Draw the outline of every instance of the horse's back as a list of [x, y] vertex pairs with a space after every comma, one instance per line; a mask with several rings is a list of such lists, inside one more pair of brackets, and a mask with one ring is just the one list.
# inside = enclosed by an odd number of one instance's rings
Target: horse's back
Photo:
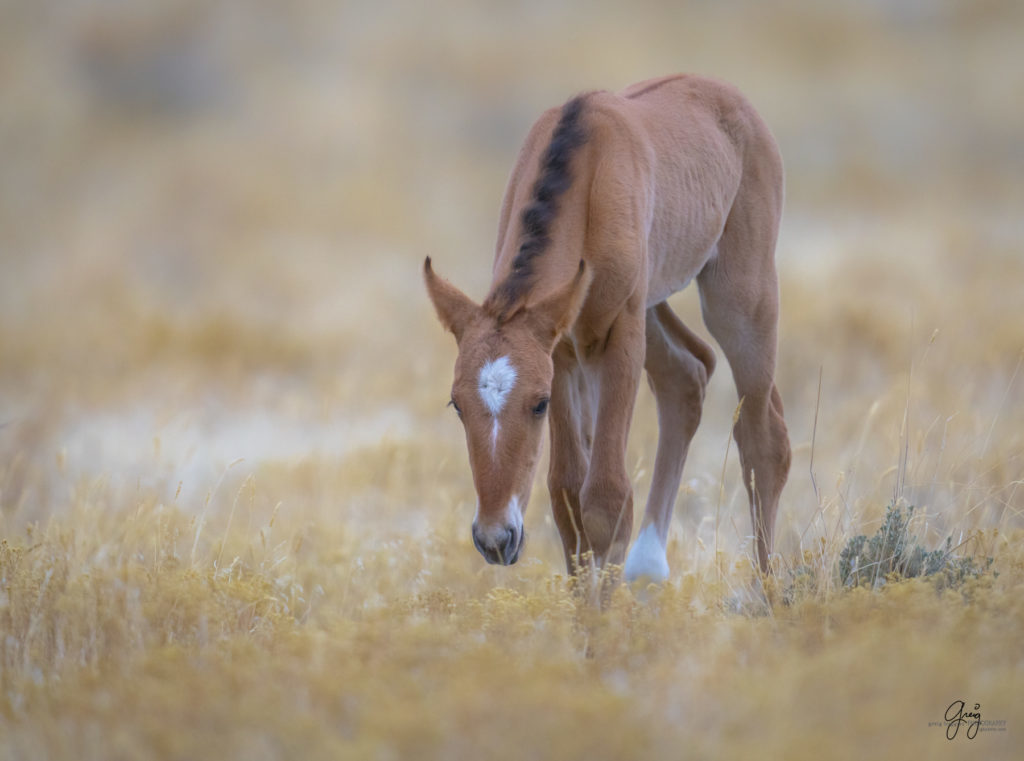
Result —
[[[755, 181], [777, 188], [781, 205], [781, 162], [771, 134], [745, 97], [732, 85], [692, 75], [676, 75], [637, 83], [618, 93], [599, 91], [587, 94], [584, 115], [588, 138], [573, 160], [574, 181], [561, 200], [560, 222], [551, 229], [551, 248], [559, 254], [537, 261], [537, 300], [574, 275], [580, 257], [587, 258], [602, 297], [583, 311], [603, 326], [595, 313], [615, 314], [630, 297], [639, 294], [650, 307], [685, 287], [713, 256], [741, 185]], [[528, 134], [512, 172], [502, 208], [494, 270], [495, 283], [507, 275], [518, 252], [522, 233], [521, 213], [529, 205], [544, 154], [562, 111], [552, 108], [541, 115]]]
[[723, 173], [722, 181], [732, 177], [753, 159], [765, 159], [769, 164], [770, 180], [781, 182], [781, 161], [776, 143], [767, 126], [751, 103], [735, 86], [719, 80], [683, 74], [637, 83], [617, 94], [622, 109], [631, 113], [642, 126], [660, 162], [670, 166], [709, 169], [713, 166]]
[[686, 286], [716, 253], [716, 246], [737, 198], [758, 195], [778, 215], [781, 211], [783, 177], [781, 159], [773, 136], [754, 108], [736, 87], [723, 82], [692, 75], [676, 75], [634, 84], [615, 96], [616, 105], [643, 134], [650, 168], [650, 225], [647, 237], [648, 275], [648, 303], [653, 305]]

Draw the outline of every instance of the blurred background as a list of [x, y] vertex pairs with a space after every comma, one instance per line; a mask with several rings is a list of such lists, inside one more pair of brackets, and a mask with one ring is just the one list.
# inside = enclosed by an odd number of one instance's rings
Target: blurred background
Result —
[[[145, 485], [188, 507], [210, 492], [227, 468], [239, 477], [271, 466], [353, 474], [369, 462], [382, 474], [412, 459], [420, 464], [406, 474], [416, 488], [394, 510], [459, 509], [458, 540], [467, 549], [473, 498], [460, 427], [445, 409], [455, 346], [435, 322], [418, 275], [423, 257], [477, 299], [487, 291], [499, 201], [522, 138], [541, 111], [586, 88], [614, 89], [667, 72], [697, 72], [731, 81], [747, 94], [777, 135], [787, 168], [787, 207], [779, 250], [783, 311], [779, 378], [797, 458], [784, 499], [782, 548], [797, 551], [831, 509], [847, 525], [876, 517], [895, 494], [940, 513], [956, 506], [956, 526], [938, 516], [936, 531], [1019, 520], [1024, 490], [1017, 492], [1024, 448], [1019, 362], [1024, 344], [1024, 109], [1023, 4], [1006, 0], [707, 2], [338, 2], [62, 1], [4, 2], [0, 14], [0, 457], [3, 515], [13, 526], [59, 512], [69, 485], [98, 475], [128, 490]], [[675, 534], [685, 543], [700, 537], [722, 487], [741, 547], [747, 518], [733, 453], [720, 485], [735, 395], [722, 362], [688, 466]], [[643, 389], [630, 453], [641, 507], [657, 440], [651, 401]], [[336, 481], [328, 498], [347, 520], [346, 500], [365, 483]], [[540, 555], [559, 565], [553, 530], [533, 531]], [[692, 292], [673, 301], [694, 328], [700, 323]], [[267, 499], [294, 497], [294, 479]], [[530, 520], [537, 529], [548, 511], [535, 504]]]
[[[966, 741], [986, 758], [1019, 758], [1024, 473], [1024, 4], [1016, 0], [716, 0], [607, 2], [0, 0], [0, 759], [404, 758], [616, 758], [791, 758], [888, 756], [962, 758]], [[669, 533], [670, 582], [658, 590], [620, 588], [601, 615], [571, 590], [540, 476], [526, 517], [527, 547], [514, 568], [487, 567], [469, 539], [475, 500], [461, 426], [447, 408], [455, 346], [436, 321], [419, 279], [423, 258], [477, 299], [488, 286], [500, 199], [523, 137], [540, 112], [585, 89], [611, 88], [676, 71], [728, 79], [744, 91], [777, 136], [787, 169], [787, 205], [777, 254], [782, 302], [778, 379], [795, 454], [775, 533], [784, 605], [752, 607], [748, 505], [729, 432], [737, 399], [724, 361], [712, 379]], [[908, 536], [930, 551], [947, 541], [994, 572], [940, 593], [942, 579], [847, 591], [836, 571], [844, 547], [877, 531], [892, 501], [918, 506]], [[649, 485], [657, 438], [653, 399], [642, 384], [627, 458], [640, 514]], [[946, 742], [938, 719], [954, 697], [979, 702], [1008, 732]], [[686, 322], [706, 337], [692, 290], [671, 300]]]

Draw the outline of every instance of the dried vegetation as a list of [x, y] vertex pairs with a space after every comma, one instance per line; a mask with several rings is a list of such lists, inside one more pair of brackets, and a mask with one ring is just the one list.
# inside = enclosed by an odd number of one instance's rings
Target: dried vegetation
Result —
[[[1024, 730], [1024, 487], [1024, 320], [1024, 203], [1019, 3], [644, 3], [630, 5], [348, 4], [305, 1], [289, 4], [8, 4], [0, 13], [0, 527], [0, 759], [675, 758], [1016, 757]], [[601, 612], [564, 575], [543, 488], [534, 489], [524, 560], [509, 570], [484, 566], [468, 535], [474, 501], [460, 428], [444, 407], [455, 349], [434, 322], [417, 276], [424, 253], [474, 295], [485, 290], [499, 196], [519, 141], [540, 109], [576, 91], [679, 69], [719, 74], [748, 92], [777, 134], [788, 164], [788, 209], [779, 254], [783, 308], [779, 372], [795, 453], [778, 527], [778, 579], [763, 590], [751, 572], [748, 518], [728, 428], [736, 401], [724, 362], [712, 381], [669, 540], [672, 581], [660, 589], [619, 589]], [[639, 505], [648, 485], [657, 435], [652, 398], [642, 390], [629, 454]], [[935, 723], [960, 698], [1006, 728], [948, 741]], [[700, 312], [691, 292], [672, 302], [696, 329]]]

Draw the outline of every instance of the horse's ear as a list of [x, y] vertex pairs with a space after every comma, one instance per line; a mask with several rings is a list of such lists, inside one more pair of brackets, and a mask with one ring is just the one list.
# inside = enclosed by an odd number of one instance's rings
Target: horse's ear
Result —
[[578, 316], [587, 295], [593, 274], [581, 258], [576, 274], [565, 286], [536, 304], [527, 306], [525, 310], [527, 319], [534, 334], [543, 345], [551, 349], [561, 335], [572, 327]]
[[443, 326], [455, 336], [457, 342], [460, 341], [464, 330], [479, 309], [476, 304], [458, 289], [446, 280], [436, 275], [432, 269], [430, 257], [426, 257], [424, 264], [424, 277], [427, 290], [434, 307]]

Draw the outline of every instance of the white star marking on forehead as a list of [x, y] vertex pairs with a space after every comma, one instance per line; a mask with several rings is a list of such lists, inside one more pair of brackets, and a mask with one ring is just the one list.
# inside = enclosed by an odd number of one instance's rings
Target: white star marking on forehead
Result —
[[516, 370], [509, 361], [507, 355], [486, 363], [480, 370], [478, 381], [478, 391], [484, 403], [491, 415], [496, 417], [504, 406], [508, 395], [514, 386], [517, 376]]

